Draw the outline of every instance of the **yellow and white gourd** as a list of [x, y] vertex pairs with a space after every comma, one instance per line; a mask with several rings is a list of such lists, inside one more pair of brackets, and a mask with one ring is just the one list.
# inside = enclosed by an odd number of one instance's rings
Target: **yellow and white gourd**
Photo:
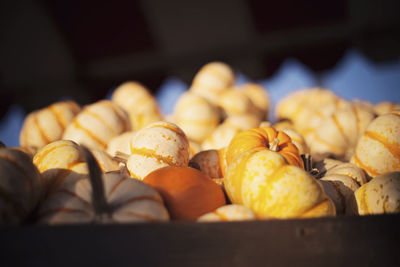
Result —
[[364, 133], [360, 138], [356, 147], [355, 153], [350, 161], [366, 171], [371, 178], [387, 173], [400, 170], [400, 110], [396, 110], [389, 113], [379, 116], [370, 123]]
[[85, 145], [91, 148], [96, 149], [105, 150], [109, 141], [113, 138], [130, 129], [129, 117], [122, 109], [111, 101], [102, 100], [93, 104], [86, 106], [75, 118], [65, 131], [62, 139], [75, 141], [76, 143]]
[[202, 96], [212, 103], [217, 105], [219, 94], [224, 91], [230, 90], [234, 82], [235, 78], [234, 72], [229, 65], [221, 62], [210, 62], [202, 67], [197, 73], [194, 78], [190, 87], [190, 91], [194, 93]]
[[375, 113], [379, 116], [388, 113], [397, 109], [400, 109], [400, 105], [399, 103], [395, 103], [388, 101], [384, 101], [377, 103], [374, 107], [374, 109]]
[[[292, 142], [298, 149], [300, 154], [307, 154], [309, 153], [309, 149], [303, 136], [298, 133], [293, 127], [289, 126], [290, 124], [281, 123], [277, 123], [272, 126], [273, 127], [277, 130], [285, 133], [291, 138]], [[260, 127], [264, 125], [267, 126], [267, 125], [264, 121], [264, 124], [260, 124]]]
[[247, 130], [252, 128], [256, 128], [259, 124], [259, 120], [256, 116], [249, 114], [242, 114], [240, 115], [232, 115], [225, 119], [223, 123], [218, 126], [208, 138], [206, 138], [202, 144], [202, 148], [205, 150], [214, 149], [219, 149], [228, 146], [231, 140], [235, 135], [241, 131]]
[[141, 84], [137, 82], [130, 81], [122, 84], [117, 88], [115, 90], [112, 95], [112, 101], [119, 105], [121, 107], [129, 114], [130, 123], [132, 129], [136, 131], [142, 128], [151, 123], [162, 120], [162, 116], [160, 111], [156, 100], [145, 87]]
[[246, 83], [239, 87], [239, 89], [240, 89], [248, 96], [256, 108], [254, 112], [255, 112], [255, 114], [260, 120], [264, 120], [268, 118], [269, 113], [270, 103], [269, 96], [267, 90], [262, 86], [258, 84], [252, 83]]
[[356, 202], [358, 211], [360, 215], [376, 214], [391, 213], [400, 213], [400, 172], [392, 172], [377, 176], [373, 179], [359, 188], [355, 193]]
[[130, 175], [135, 178], [141, 180], [148, 174], [153, 171], [162, 167], [169, 166], [178, 166], [176, 167], [188, 166], [189, 158], [189, 142], [184, 132], [179, 127], [174, 124], [165, 122], [155, 122], [138, 131], [131, 141], [130, 150], [130, 154], [126, 164]]
[[221, 107], [224, 112], [224, 116], [228, 116], [246, 114], [257, 114], [257, 109], [252, 101], [246, 94], [243, 90], [232, 89], [234, 90], [227, 90], [221, 93], [219, 96], [217, 104]]
[[130, 150], [130, 142], [136, 132], [133, 131], [123, 132], [122, 134], [115, 137], [110, 140], [107, 147], [107, 153], [112, 156], [115, 156], [117, 151], [118, 151], [129, 154]]
[[66, 128], [80, 111], [80, 107], [73, 101], [61, 101], [63, 102], [58, 102], [29, 114], [25, 119], [20, 134], [20, 145], [24, 148], [29, 149], [33, 152], [35, 152], [42, 147], [50, 143], [61, 139]]
[[199, 222], [217, 222], [238, 221], [255, 220], [257, 219], [253, 211], [245, 206], [233, 204], [223, 206], [219, 208], [212, 212], [203, 215], [196, 220]]
[[258, 218], [286, 218], [330, 216], [335, 215], [335, 208], [333, 202], [326, 195], [322, 187], [317, 180], [305, 171], [298, 167], [288, 164], [284, 157], [278, 153], [265, 149], [254, 149], [241, 154], [232, 161], [228, 166], [228, 172], [224, 179], [225, 188], [228, 195], [233, 204], [243, 205], [253, 210]]
[[219, 123], [220, 119], [220, 114], [218, 108], [209, 102], [208, 100], [201, 96], [194, 94], [189, 91], [181, 95], [176, 104], [174, 108], [174, 118], [177, 125], [182, 128], [185, 133], [190, 140], [200, 143], [212, 133]]
[[190, 161], [190, 163], [194, 163], [198, 165], [200, 169], [200, 170], [206, 174], [211, 178], [222, 178], [223, 176], [223, 172], [224, 164], [223, 162], [224, 158], [223, 151], [217, 150], [205, 150], [196, 154]]

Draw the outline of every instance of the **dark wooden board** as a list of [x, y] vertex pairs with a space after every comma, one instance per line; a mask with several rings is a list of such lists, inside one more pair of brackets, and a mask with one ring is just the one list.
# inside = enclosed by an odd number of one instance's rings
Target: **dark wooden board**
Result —
[[0, 266], [70, 266], [231, 266], [384, 266], [400, 266], [400, 215], [361, 216], [346, 216], [333, 218], [216, 223], [175, 222], [165, 223], [115, 225], [83, 225], [6, 227], [0, 228]]

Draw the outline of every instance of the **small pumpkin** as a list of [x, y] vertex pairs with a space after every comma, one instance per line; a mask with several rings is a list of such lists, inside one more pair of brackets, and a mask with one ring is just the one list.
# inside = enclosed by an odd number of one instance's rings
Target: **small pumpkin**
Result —
[[216, 149], [220, 149], [220, 148], [228, 146], [233, 137], [238, 133], [242, 131], [257, 127], [259, 123], [259, 119], [255, 116], [250, 114], [243, 114], [239, 115], [235, 115], [227, 117], [222, 124], [221, 124], [213, 131], [211, 135], [205, 139], [202, 145], [203, 150]]
[[135, 131], [129, 131], [122, 133], [122, 134], [115, 137], [110, 140], [107, 147], [107, 153], [112, 156], [115, 156], [116, 152], [119, 151], [125, 153], [129, 153], [130, 151], [130, 142], [133, 137], [136, 133]]
[[210, 103], [216, 104], [220, 93], [226, 90], [230, 90], [234, 82], [235, 78], [234, 72], [230, 66], [222, 62], [210, 62], [203, 66], [196, 74], [194, 78], [190, 87], [190, 91], [194, 93], [202, 96], [207, 99]]
[[400, 170], [400, 110], [396, 110], [389, 113], [379, 116], [370, 123], [363, 134], [360, 138], [356, 147], [355, 152], [351, 160], [351, 162], [366, 171], [368, 175], [372, 178], [386, 173]]
[[66, 128], [80, 111], [80, 107], [73, 101], [62, 101], [50, 105], [46, 107], [28, 114], [24, 121], [19, 138], [21, 147], [26, 148], [34, 152], [47, 144], [61, 139]]
[[164, 122], [155, 122], [136, 132], [136, 133], [131, 142], [129, 155], [118, 154], [117, 157], [126, 162], [126, 165], [130, 175], [135, 178], [141, 180], [152, 171], [167, 166], [188, 166], [189, 158], [189, 142], [184, 132], [175, 124]]
[[200, 171], [190, 167], [179, 167], [170, 166], [158, 169], [152, 172], [143, 179], [143, 182], [153, 187], [160, 193], [164, 200], [166, 206], [169, 211], [171, 218], [175, 220], [195, 220], [199, 217], [220, 207], [226, 205], [224, 194], [220, 186], [215, 183], [206, 175]]
[[109, 141], [113, 138], [130, 129], [129, 117], [121, 108], [112, 102], [107, 100], [102, 100], [93, 104], [86, 106], [74, 119], [65, 130], [62, 139], [74, 141], [79, 144], [83, 144], [91, 148], [105, 150]]
[[400, 213], [400, 172], [396, 171], [377, 176], [373, 179], [359, 188], [355, 193], [356, 203], [356, 208], [360, 215], [376, 214], [391, 213]]
[[186, 92], [180, 96], [174, 108], [174, 118], [177, 125], [182, 128], [185, 133], [190, 140], [201, 143], [206, 137], [212, 133], [219, 123], [220, 119], [220, 115], [219, 111], [215, 105], [211, 104], [208, 100], [203, 97], [190, 92]]
[[257, 219], [253, 211], [245, 206], [233, 204], [229, 204], [231, 205], [226, 205], [219, 208], [209, 213], [205, 214], [201, 216], [196, 220], [199, 222], [215, 222], [219, 221], [221, 222], [234, 221], [238, 221], [255, 220]]
[[224, 156], [222, 155], [223, 151], [217, 150], [204, 150], [198, 153], [191, 159], [189, 164], [193, 164], [194, 163], [198, 165], [200, 170], [205, 173], [205, 174], [211, 178], [221, 178], [223, 177], [223, 173], [222, 169], [224, 168], [223, 165]]
[[162, 116], [160, 111], [156, 100], [145, 87], [141, 84], [133, 81], [125, 82], [116, 88], [111, 97], [112, 101], [121, 107], [129, 114], [130, 124], [132, 129], [136, 131], [141, 129], [151, 123], [162, 120]]
[[161, 197], [154, 189], [140, 181], [131, 178], [125, 173], [119, 171], [102, 174], [96, 160], [88, 149], [81, 148], [87, 165], [89, 170], [89, 175], [76, 175], [67, 177], [59, 187], [53, 192], [48, 197], [41, 206], [39, 213], [39, 222], [47, 224], [88, 223], [117, 223], [140, 222], [169, 221], [169, 217], [168, 212], [164, 206]]
[[374, 107], [374, 109], [375, 113], [379, 116], [384, 114], [389, 113], [397, 109], [400, 109], [400, 105], [399, 103], [395, 103], [388, 101], [384, 101], [377, 103]]
[[243, 205], [253, 210], [258, 218], [286, 218], [307, 217], [330, 216], [335, 215], [335, 208], [333, 203], [326, 195], [322, 187], [317, 180], [301, 168], [288, 164], [287, 160], [280, 154], [269, 150], [265, 148], [257, 148], [245, 152], [236, 157], [228, 166], [228, 172], [224, 179], [225, 190], [233, 204]]
[[299, 167], [304, 168], [302, 159], [296, 146], [292, 142], [289, 136], [283, 132], [277, 131], [272, 127], [260, 127], [241, 132], [236, 135], [231, 141], [227, 149], [226, 159], [229, 167], [232, 161], [242, 153], [254, 149], [261, 148], [265, 148], [275, 152], [279, 153], [291, 164]]
[[281, 131], [285, 133], [291, 138], [292, 142], [298, 149], [300, 154], [307, 154], [309, 153], [309, 149], [307, 144], [303, 136], [296, 131], [290, 122], [280, 122], [278, 123], [273, 125], [273, 126], [276, 130]]
[[252, 101], [242, 90], [232, 89], [233, 90], [228, 90], [221, 92], [218, 98], [218, 102], [217, 103], [219, 107], [221, 107], [224, 113], [225, 117], [234, 115], [249, 114], [255, 113], [258, 111], [256, 107]]
[[0, 225], [17, 224], [23, 223], [33, 211], [34, 211], [42, 196], [43, 180], [37, 168], [32, 164], [31, 157], [21, 151], [15, 149], [5, 148], [0, 148]]

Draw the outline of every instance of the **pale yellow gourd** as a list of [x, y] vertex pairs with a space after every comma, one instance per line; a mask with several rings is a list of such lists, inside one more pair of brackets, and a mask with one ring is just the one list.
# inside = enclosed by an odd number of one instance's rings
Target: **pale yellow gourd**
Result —
[[227, 117], [222, 124], [219, 125], [212, 133], [209, 137], [205, 139], [202, 145], [203, 150], [216, 149], [220, 149], [220, 148], [228, 146], [233, 137], [238, 133], [242, 131], [257, 127], [260, 121], [255, 115], [247, 114], [242, 114], [240, 115], [235, 115]]
[[203, 215], [196, 220], [199, 222], [217, 222], [238, 221], [255, 220], [257, 219], [253, 211], [245, 206], [233, 204], [223, 206], [219, 208], [212, 212]]
[[111, 101], [102, 100], [93, 104], [86, 106], [75, 118], [66, 129], [62, 139], [67, 140], [71, 140], [79, 144], [82, 144], [94, 149], [105, 150], [109, 141], [113, 138], [130, 129], [129, 117], [122, 109]]
[[[298, 148], [300, 154], [307, 154], [310, 152], [305, 140], [302, 135], [297, 132], [293, 127], [291, 123], [280, 122], [273, 125], [273, 126], [276, 130], [281, 131], [288, 135], [291, 139], [293, 144]], [[262, 124], [259, 125], [262, 126]]]
[[129, 173], [134, 178], [141, 180], [152, 171], [167, 166], [174, 166], [179, 167], [188, 166], [189, 158], [189, 142], [184, 132], [175, 124], [164, 122], [155, 122], [138, 131], [132, 139], [130, 146], [130, 152], [125, 159]]
[[397, 109], [400, 109], [400, 105], [399, 103], [395, 103], [388, 101], [384, 101], [377, 103], [374, 107], [374, 109], [375, 113], [379, 116], [388, 113]]
[[220, 93], [227, 90], [230, 90], [234, 82], [235, 78], [234, 72], [230, 66], [222, 62], [210, 62], [202, 67], [196, 74], [191, 84], [190, 91], [194, 93], [202, 96], [212, 103], [217, 105], [218, 98]]
[[217, 105], [221, 107], [223, 111], [225, 116], [239, 115], [244, 114], [252, 114], [256, 115], [258, 110], [255, 105], [250, 98], [246, 94], [243, 90], [232, 89], [234, 90], [227, 90], [223, 92], [219, 95]]
[[379, 116], [370, 123], [363, 134], [360, 138], [356, 147], [354, 156], [352, 157], [351, 162], [366, 171], [368, 175], [372, 178], [386, 173], [400, 170], [400, 110], [396, 110], [389, 113]]
[[278, 153], [265, 149], [255, 149], [243, 153], [232, 161], [228, 166], [228, 172], [224, 179], [224, 183], [226, 191], [232, 203], [246, 206], [253, 210], [258, 218], [289, 218], [331, 216], [335, 215], [335, 208], [333, 203], [326, 195], [322, 187], [315, 178], [300, 168], [288, 164], [284, 157]]
[[58, 102], [41, 109], [28, 114], [24, 121], [20, 134], [19, 139], [21, 147], [28, 149], [34, 153], [39, 149], [47, 144], [61, 139], [66, 128], [80, 111], [80, 107], [73, 101], [61, 101], [63, 102]]
[[211, 104], [208, 100], [203, 97], [190, 92], [186, 92], [180, 96], [174, 108], [174, 118], [177, 125], [182, 128], [185, 133], [189, 139], [200, 143], [212, 133], [219, 123], [220, 119], [220, 115], [219, 111], [215, 105]]
[[400, 172], [390, 172], [385, 174], [377, 176], [373, 179], [359, 188], [355, 193], [356, 201], [356, 207], [360, 215], [376, 214], [391, 213], [400, 213]]
[[257, 117], [261, 120], [264, 120], [268, 118], [270, 105], [270, 101], [267, 89], [260, 85], [255, 83], [245, 83], [239, 87], [250, 99], [256, 108], [254, 112]]
[[116, 88], [112, 95], [112, 101], [119, 105], [121, 107], [128, 113], [132, 130], [136, 131], [146, 126], [151, 123], [162, 120], [162, 116], [160, 111], [156, 100], [145, 87], [141, 84], [133, 81], [129, 81], [122, 84]]
[[115, 137], [110, 140], [107, 147], [107, 153], [112, 156], [115, 156], [116, 152], [119, 151], [125, 153], [129, 153], [130, 151], [130, 142], [136, 132], [134, 131], [123, 132], [122, 134]]

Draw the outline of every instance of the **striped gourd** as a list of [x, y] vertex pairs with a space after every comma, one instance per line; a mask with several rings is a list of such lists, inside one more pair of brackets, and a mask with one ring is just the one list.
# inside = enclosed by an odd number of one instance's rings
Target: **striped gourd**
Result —
[[303, 136], [296, 131], [290, 123], [278, 123], [273, 125], [273, 126], [276, 130], [281, 131], [288, 135], [291, 139], [293, 144], [298, 148], [300, 154], [307, 154], [309, 153], [309, 149]]
[[61, 101], [63, 102], [58, 102], [29, 114], [25, 119], [19, 136], [21, 147], [29, 149], [35, 152], [39, 149], [47, 144], [61, 139], [66, 128], [80, 111], [80, 107], [73, 101]]
[[253, 220], [257, 219], [253, 211], [245, 206], [233, 204], [229, 204], [231, 205], [226, 205], [219, 208], [212, 212], [203, 215], [196, 220], [199, 222], [214, 222], [219, 221], [223, 222], [232, 221], [238, 221]]
[[255, 128], [259, 125], [260, 121], [256, 116], [249, 114], [243, 114], [239, 115], [235, 115], [227, 117], [222, 124], [218, 125], [218, 127], [213, 131], [211, 135], [204, 140], [201, 147], [205, 150], [214, 149], [219, 149], [228, 146], [233, 137], [239, 132], [253, 128]]
[[37, 169], [32, 163], [30, 156], [21, 151], [14, 149], [4, 148], [0, 148], [0, 225], [7, 224], [18, 224], [23, 222], [31, 213], [36, 207], [41, 197], [43, 184], [43, 181], [39, 171]]
[[252, 83], [246, 83], [239, 87], [239, 89], [240, 89], [248, 96], [255, 106], [256, 107], [255, 112], [254, 110], [256, 116], [261, 120], [263, 120], [267, 119], [269, 114], [270, 102], [268, 93], [266, 89], [262, 86], [258, 84]]
[[189, 142], [184, 132], [179, 127], [174, 124], [165, 122], [155, 122], [138, 131], [131, 141], [130, 148], [130, 154], [127, 160], [127, 167], [131, 176], [141, 180], [149, 173], [159, 168], [167, 166], [188, 166], [189, 158]]
[[182, 129], [190, 140], [197, 142], [202, 142], [208, 135], [212, 133], [219, 123], [220, 115], [217, 107], [212, 104], [207, 100], [203, 97], [190, 92], [186, 92], [179, 98], [174, 108], [174, 118], [177, 125], [182, 128]]
[[217, 105], [221, 107], [223, 111], [225, 116], [229, 116], [245, 114], [256, 114], [257, 110], [256, 106], [254, 104], [251, 99], [247, 96], [243, 90], [231, 89], [233, 90], [227, 90], [223, 92], [219, 95]]
[[356, 210], [357, 208], [360, 215], [376, 214], [389, 213], [400, 213], [400, 172], [391, 172], [378, 176], [373, 179], [359, 188], [355, 193], [356, 203]]
[[112, 101], [119, 105], [121, 107], [128, 113], [132, 129], [136, 131], [142, 128], [151, 123], [162, 120], [162, 116], [160, 111], [156, 100], [144, 86], [137, 82], [131, 82], [126, 82], [122, 84], [113, 92], [112, 97]]
[[80, 112], [66, 129], [62, 139], [75, 141], [79, 144], [83, 144], [91, 148], [105, 150], [109, 141], [114, 137], [119, 135], [124, 132], [130, 130], [130, 125], [128, 115], [118, 106], [110, 101], [102, 100], [87, 106]]
[[88, 166], [90, 175], [81, 176], [79, 180], [75, 177], [67, 177], [57, 190], [51, 193], [41, 206], [39, 212], [40, 222], [47, 224], [88, 223], [117, 223], [140, 222], [167, 221], [170, 218], [168, 212], [164, 206], [162, 198], [154, 189], [140, 181], [131, 178], [126, 173], [122, 173], [118, 171], [102, 174], [102, 173], [96, 161], [87, 149], [83, 153]]
[[339, 108], [332, 114], [324, 118], [321, 122], [318, 127], [311, 129], [304, 135], [307, 143], [310, 146], [311, 154], [317, 156], [317, 155], [330, 154], [335, 156], [335, 158], [341, 159], [348, 161], [354, 153], [355, 148], [358, 140], [368, 125], [375, 117], [375, 115], [371, 109], [366, 106], [356, 103], [349, 103]]
[[293, 165], [289, 165], [285, 158], [278, 153], [271, 151], [266, 148], [258, 148], [242, 153], [229, 164], [227, 174], [224, 179], [225, 190], [233, 204], [243, 205], [253, 210], [258, 218], [280, 218], [313, 217], [335, 215], [335, 208], [333, 203], [326, 195], [322, 187], [315, 178], [302, 169]]
[[379, 116], [370, 123], [363, 134], [360, 138], [356, 147], [355, 153], [350, 161], [366, 171], [368, 175], [372, 178], [386, 173], [400, 170], [400, 110], [396, 110], [389, 113]]
[[88, 172], [85, 160], [80, 149], [79, 145], [72, 141], [66, 140], [60, 140], [51, 143], [45, 146], [36, 153], [33, 159], [33, 162], [41, 173], [43, 177], [46, 189], [46, 194], [55, 189], [68, 177], [69, 180], [75, 179], [79, 179], [83, 176], [87, 175]]
[[221, 62], [210, 62], [202, 67], [197, 73], [194, 78], [190, 87], [190, 91], [202, 96], [215, 105], [217, 103], [219, 94], [224, 91], [230, 89], [234, 82], [235, 76], [234, 72], [229, 65]]
[[111, 139], [108, 144], [107, 149], [107, 153], [112, 156], [115, 156], [117, 151], [119, 151], [125, 153], [129, 153], [130, 151], [130, 142], [136, 132], [132, 131], [128, 131]]

